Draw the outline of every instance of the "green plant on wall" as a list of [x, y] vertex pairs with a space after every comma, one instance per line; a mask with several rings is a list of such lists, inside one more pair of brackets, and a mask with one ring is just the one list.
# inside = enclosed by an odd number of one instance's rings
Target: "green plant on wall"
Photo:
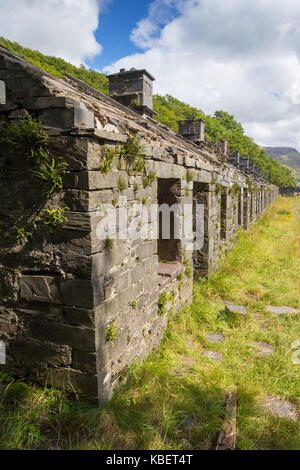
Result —
[[218, 195], [222, 193], [223, 187], [222, 185], [218, 184], [217, 183], [215, 187], [215, 191], [216, 195]]
[[223, 232], [227, 231], [226, 230], [226, 222], [223, 220], [222, 219], [220, 226], [220, 230]]
[[134, 192], [136, 192], [140, 191], [141, 187], [138, 183], [135, 183], [134, 186]]
[[25, 238], [27, 237], [29, 233], [24, 227], [18, 226], [14, 226], [15, 234], [16, 234], [15, 238], [18, 239]]
[[28, 114], [17, 123], [5, 123], [0, 126], [0, 140], [9, 146], [11, 153], [23, 156], [32, 163], [30, 172], [33, 177], [44, 184], [49, 187], [45, 194], [51, 195], [54, 191], [63, 189], [63, 176], [70, 171], [67, 170], [68, 164], [61, 159], [51, 156], [48, 148], [52, 141], [43, 129], [41, 123], [35, 118]]
[[122, 192], [127, 189], [127, 184], [124, 178], [120, 177], [118, 183], [118, 188], [119, 192]]
[[189, 266], [188, 266], [185, 271], [185, 274], [188, 278], [192, 278], [193, 274], [192, 268]]
[[241, 191], [241, 190], [240, 186], [236, 183], [234, 183], [234, 184], [229, 190], [229, 194], [233, 197], [238, 197], [240, 195]]
[[188, 186], [187, 185], [184, 189], [184, 193], [185, 197], [188, 197], [190, 195], [190, 191]]
[[149, 174], [144, 176], [143, 180], [143, 184], [144, 188], [150, 187], [152, 184], [157, 178], [157, 176], [155, 172], [154, 171], [150, 171]]
[[143, 172], [145, 168], [145, 158], [141, 156], [139, 156], [136, 160], [134, 165], [133, 170], [135, 174]]
[[57, 208], [47, 209], [44, 216], [43, 222], [48, 228], [48, 232], [52, 233], [61, 227], [64, 222], [68, 222], [68, 220], [65, 216], [65, 211], [69, 209], [68, 207], [65, 207], [61, 209]]
[[112, 341], [117, 338], [119, 334], [119, 330], [116, 325], [115, 322], [113, 322], [107, 327], [106, 332], [106, 339], [108, 342]]
[[44, 193], [50, 195], [57, 190], [63, 190], [63, 176], [68, 173], [71, 173], [67, 170], [68, 164], [62, 160], [61, 156], [57, 159], [52, 157], [51, 161], [45, 160], [38, 162], [38, 165], [31, 169], [31, 173], [35, 178], [43, 183], [50, 188]]
[[114, 244], [113, 240], [109, 237], [107, 235], [107, 238], [105, 240], [105, 247], [107, 250], [111, 250], [112, 249]]
[[128, 138], [127, 142], [124, 145], [121, 152], [123, 158], [129, 167], [134, 167], [138, 160], [143, 159], [144, 159], [143, 152], [142, 154], [143, 148], [140, 142], [137, 133], [133, 136]]
[[0, 139], [10, 146], [11, 153], [22, 155], [29, 159], [39, 160], [41, 157], [41, 153], [51, 144], [52, 140], [43, 129], [42, 124], [36, 119], [28, 114], [17, 123], [13, 122], [2, 124], [0, 128]]
[[187, 183], [188, 183], [192, 182], [195, 176], [195, 173], [190, 170], [187, 170], [186, 175], [186, 179]]
[[183, 262], [184, 266], [188, 266], [190, 265], [190, 261], [187, 255], [186, 250], [184, 247], [183, 254]]
[[119, 156], [121, 151], [119, 147], [115, 149], [105, 146], [104, 149], [104, 155], [102, 158], [100, 166], [100, 171], [104, 174], [108, 174], [111, 169], [113, 165], [114, 159]]
[[160, 297], [157, 304], [158, 306], [158, 315], [160, 316], [164, 316], [166, 312], [165, 310], [165, 306], [170, 302], [170, 297], [166, 290], [164, 291], [162, 295]]

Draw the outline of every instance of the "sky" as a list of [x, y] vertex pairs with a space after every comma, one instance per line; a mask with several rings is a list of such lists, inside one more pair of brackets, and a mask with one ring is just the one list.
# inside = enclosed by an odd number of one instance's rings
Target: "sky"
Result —
[[155, 93], [171, 95], [212, 115], [219, 109], [227, 111], [243, 124], [246, 132], [260, 145], [271, 146], [287, 146], [300, 149], [300, 0], [181, 0], [42, 0], [0, 0], [0, 35], [47, 54], [61, 57], [77, 65], [83, 64], [108, 74], [123, 68], [146, 68], [156, 79], [154, 86]]

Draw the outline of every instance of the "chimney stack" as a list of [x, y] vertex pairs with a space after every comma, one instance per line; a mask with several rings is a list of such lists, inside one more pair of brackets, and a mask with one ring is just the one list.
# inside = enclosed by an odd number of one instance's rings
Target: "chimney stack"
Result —
[[153, 110], [153, 85], [154, 77], [144, 69], [137, 70], [133, 68], [127, 72], [125, 69], [121, 69], [119, 73], [113, 74], [108, 76], [109, 82], [109, 96], [121, 104], [132, 109], [143, 116], [151, 116], [156, 113]]
[[232, 153], [229, 155], [228, 162], [234, 166], [237, 167], [239, 167], [240, 161], [240, 152], [238, 151], [233, 153]]
[[220, 151], [226, 156], [228, 155], [228, 144], [227, 140], [223, 140], [225, 141], [222, 141], [218, 144], [219, 146]]
[[198, 142], [196, 141], [204, 142], [205, 140], [205, 121], [201, 119], [196, 119], [192, 120], [188, 120], [178, 121], [179, 129], [179, 134], [180, 134], [187, 139], [193, 142]]

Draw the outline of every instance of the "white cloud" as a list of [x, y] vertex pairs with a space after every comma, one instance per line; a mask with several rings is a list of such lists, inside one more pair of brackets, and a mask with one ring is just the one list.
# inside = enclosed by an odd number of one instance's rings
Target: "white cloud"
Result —
[[270, 146], [287, 145], [300, 148], [300, 63], [300, 2], [296, 0], [217, 0], [155, 0], [150, 7], [148, 17], [139, 22], [131, 35], [132, 41], [144, 51], [124, 58], [106, 68], [109, 72], [124, 68], [147, 68], [156, 78], [155, 91], [162, 94], [168, 93], [195, 106], [202, 108], [205, 112], [213, 114], [216, 109], [223, 109], [235, 115], [243, 124], [247, 132], [261, 144]]
[[102, 48], [95, 38], [94, 33], [98, 27], [99, 14], [101, 10], [110, 0], [4, 0], [0, 0], [0, 34], [6, 38], [20, 43], [27, 47], [35, 49], [46, 54], [61, 57], [75, 65], [79, 65], [89, 58], [101, 53]]

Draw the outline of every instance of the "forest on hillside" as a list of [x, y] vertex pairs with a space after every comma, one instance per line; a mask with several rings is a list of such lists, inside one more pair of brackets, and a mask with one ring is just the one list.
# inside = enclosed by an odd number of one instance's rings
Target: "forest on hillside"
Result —
[[[230, 151], [240, 151], [242, 156], [247, 156], [259, 166], [268, 176], [270, 182], [278, 186], [295, 186], [296, 184], [293, 174], [286, 166], [282, 165], [272, 158], [268, 156], [265, 150], [261, 149], [259, 145], [255, 143], [253, 139], [246, 135], [241, 124], [236, 121], [234, 117], [225, 111], [220, 110], [215, 112], [214, 116], [206, 115], [203, 111], [184, 103], [169, 95], [164, 96], [154, 95], [154, 110], [159, 114], [154, 118], [178, 132], [177, 120], [203, 118], [206, 124], [206, 128], [205, 137], [207, 141], [218, 142], [225, 139], [228, 141]], [[0, 44], [7, 48], [12, 52], [26, 59], [39, 68], [59, 78], [63, 78], [67, 72], [103, 93], [108, 95], [108, 80], [105, 75], [93, 70], [89, 70], [83, 65], [77, 67], [59, 58], [51, 56], [47, 56], [39, 52], [23, 47], [19, 44], [0, 37]]]

